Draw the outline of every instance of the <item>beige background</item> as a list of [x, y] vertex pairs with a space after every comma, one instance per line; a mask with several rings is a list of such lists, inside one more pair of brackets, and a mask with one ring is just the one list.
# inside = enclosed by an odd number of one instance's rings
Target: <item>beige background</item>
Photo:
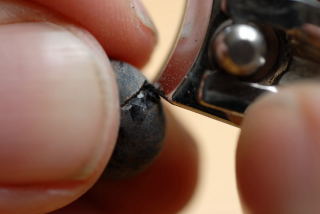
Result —
[[[181, 121], [194, 137], [197, 140], [201, 158], [200, 175], [199, 184], [194, 197], [189, 206], [184, 209], [180, 214], [238, 214], [242, 213], [240, 208], [239, 201], [236, 189], [234, 159], [237, 137], [239, 133], [238, 129], [194, 113], [175, 107], [170, 107]], [[149, 77], [153, 76], [154, 72], [159, 70], [162, 63], [169, 51], [173, 41], [179, 25], [185, 2], [185, 0], [142, 0], [145, 4], [158, 28], [160, 40], [157, 48], [150, 63], [145, 69]]]

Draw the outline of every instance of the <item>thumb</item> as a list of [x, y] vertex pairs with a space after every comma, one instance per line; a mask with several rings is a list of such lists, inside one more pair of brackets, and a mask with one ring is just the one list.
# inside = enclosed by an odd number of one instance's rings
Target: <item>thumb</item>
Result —
[[0, 25], [0, 76], [0, 140], [0, 207], [1, 213], [45, 213], [63, 206], [73, 201], [93, 185], [109, 159], [116, 140], [118, 125], [118, 99], [117, 90], [111, 67], [103, 51], [92, 37], [87, 33], [75, 27], [68, 27], [46, 22], [32, 22]]
[[320, 213], [320, 136], [319, 132], [320, 126], [320, 86], [317, 84], [310, 84], [305, 83], [282, 90], [279, 94], [265, 96], [249, 109], [243, 124], [237, 152], [237, 173], [239, 190], [244, 207], [249, 213], [270, 214]]

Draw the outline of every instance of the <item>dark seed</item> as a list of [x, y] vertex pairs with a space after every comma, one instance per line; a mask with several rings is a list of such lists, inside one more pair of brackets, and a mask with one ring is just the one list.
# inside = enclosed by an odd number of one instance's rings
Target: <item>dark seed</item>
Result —
[[120, 105], [123, 106], [131, 98], [137, 95], [139, 91], [140, 91], [147, 80], [146, 79], [141, 72], [132, 66], [126, 63], [118, 61], [112, 61], [112, 66], [115, 72], [116, 72], [116, 76], [119, 90], [120, 100]]
[[120, 95], [121, 109], [121, 123], [116, 147], [109, 163], [103, 175], [108, 178], [124, 178], [132, 176], [140, 172], [149, 166], [161, 151], [165, 134], [165, 119], [160, 100], [160, 98], [151, 84], [148, 83], [143, 75], [135, 68], [125, 63], [114, 61], [112, 64], [116, 72]]

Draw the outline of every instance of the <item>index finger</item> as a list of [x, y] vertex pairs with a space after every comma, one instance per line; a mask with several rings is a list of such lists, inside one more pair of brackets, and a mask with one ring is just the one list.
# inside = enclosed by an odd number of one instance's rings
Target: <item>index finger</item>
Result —
[[143, 66], [148, 60], [157, 41], [157, 35], [156, 30], [148, 14], [139, 0], [130, 0], [130, 3], [126, 0], [57, 0], [53, 1], [41, 0], [31, 0], [58, 12], [81, 25], [94, 35], [102, 45], [111, 58], [128, 62], [138, 67]]

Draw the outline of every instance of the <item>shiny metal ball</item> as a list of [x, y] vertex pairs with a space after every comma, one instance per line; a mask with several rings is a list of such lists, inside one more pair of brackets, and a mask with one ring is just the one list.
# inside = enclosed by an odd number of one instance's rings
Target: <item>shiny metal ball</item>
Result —
[[219, 66], [227, 72], [239, 76], [246, 76], [251, 75], [258, 71], [262, 67], [266, 64], [267, 47], [267, 43], [265, 38], [258, 28], [253, 25], [245, 24], [234, 24], [228, 26], [224, 28], [214, 36], [211, 48], [215, 59]]

